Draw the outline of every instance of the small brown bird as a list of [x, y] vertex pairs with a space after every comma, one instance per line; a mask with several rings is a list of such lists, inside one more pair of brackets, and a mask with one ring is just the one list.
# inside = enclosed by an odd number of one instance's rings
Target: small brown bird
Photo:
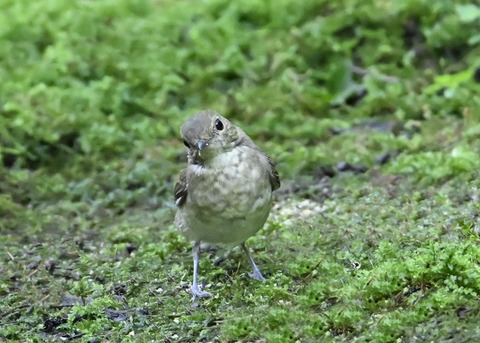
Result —
[[279, 176], [271, 159], [259, 149], [243, 131], [213, 110], [205, 110], [195, 115], [181, 126], [181, 135], [188, 152], [188, 166], [180, 172], [179, 180], [174, 189], [175, 203], [178, 207], [175, 219], [175, 223], [181, 233], [193, 242], [193, 256], [194, 266], [192, 290], [193, 295], [202, 297], [211, 296], [211, 293], [200, 290], [197, 282], [200, 247], [201, 242], [230, 246], [241, 245], [254, 271], [249, 275], [256, 280], [265, 280], [245, 245], [246, 239], [255, 234], [266, 222], [272, 206], [272, 192], [280, 187]]

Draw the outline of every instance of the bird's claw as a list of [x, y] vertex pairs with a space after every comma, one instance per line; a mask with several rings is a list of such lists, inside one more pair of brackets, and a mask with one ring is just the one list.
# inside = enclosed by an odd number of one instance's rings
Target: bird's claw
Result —
[[198, 286], [196, 287], [192, 286], [191, 291], [192, 294], [196, 297], [208, 297], [212, 296], [212, 293], [203, 291], [198, 288]]
[[258, 270], [250, 273], [249, 272], [249, 276], [253, 279], [260, 281], [264, 281], [266, 280], [261, 273]]

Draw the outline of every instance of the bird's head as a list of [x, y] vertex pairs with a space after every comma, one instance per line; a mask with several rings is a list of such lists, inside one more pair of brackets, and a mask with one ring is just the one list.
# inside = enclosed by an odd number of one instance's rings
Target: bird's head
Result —
[[213, 110], [205, 110], [193, 116], [182, 125], [180, 130], [184, 145], [188, 148], [188, 155], [190, 160], [196, 164], [202, 164], [212, 158], [223, 152], [229, 151], [241, 143], [242, 139], [246, 136], [241, 129], [232, 124], [225, 118]]

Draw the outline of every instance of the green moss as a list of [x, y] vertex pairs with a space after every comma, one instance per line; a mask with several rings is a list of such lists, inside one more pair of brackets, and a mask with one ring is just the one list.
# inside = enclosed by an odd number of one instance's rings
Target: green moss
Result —
[[[478, 83], [478, 16], [466, 1], [416, 1], [396, 2], [348, 0], [337, 3], [326, 1], [172, 1], [123, 1], [67, 2], [52, 0], [38, 4], [7, 1], [0, 5], [0, 79], [0, 251], [0, 340], [38, 342], [74, 339], [84, 342], [113, 341], [137, 342], [156, 341], [379, 342], [431, 340], [465, 342], [478, 340], [480, 261], [478, 217], [480, 133]], [[171, 194], [176, 176], [186, 161], [177, 130], [186, 117], [203, 108], [216, 108], [241, 126], [276, 161], [284, 185], [277, 195], [277, 203], [265, 228], [248, 242], [267, 281], [261, 283], [248, 279], [248, 263], [239, 249], [201, 252], [200, 280], [215, 297], [192, 300], [188, 290], [192, 276], [191, 245], [173, 228], [174, 207]]]

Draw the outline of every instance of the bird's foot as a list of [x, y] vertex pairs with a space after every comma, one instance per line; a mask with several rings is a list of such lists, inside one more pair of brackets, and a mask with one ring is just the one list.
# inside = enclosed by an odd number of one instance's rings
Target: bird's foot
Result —
[[208, 292], [207, 292], [200, 290], [198, 286], [195, 285], [191, 287], [191, 292], [194, 296], [199, 297], [208, 297], [212, 296], [212, 293]]
[[258, 269], [256, 270], [255, 270], [251, 273], [249, 273], [249, 276], [253, 279], [260, 281], [264, 281], [266, 280]]

